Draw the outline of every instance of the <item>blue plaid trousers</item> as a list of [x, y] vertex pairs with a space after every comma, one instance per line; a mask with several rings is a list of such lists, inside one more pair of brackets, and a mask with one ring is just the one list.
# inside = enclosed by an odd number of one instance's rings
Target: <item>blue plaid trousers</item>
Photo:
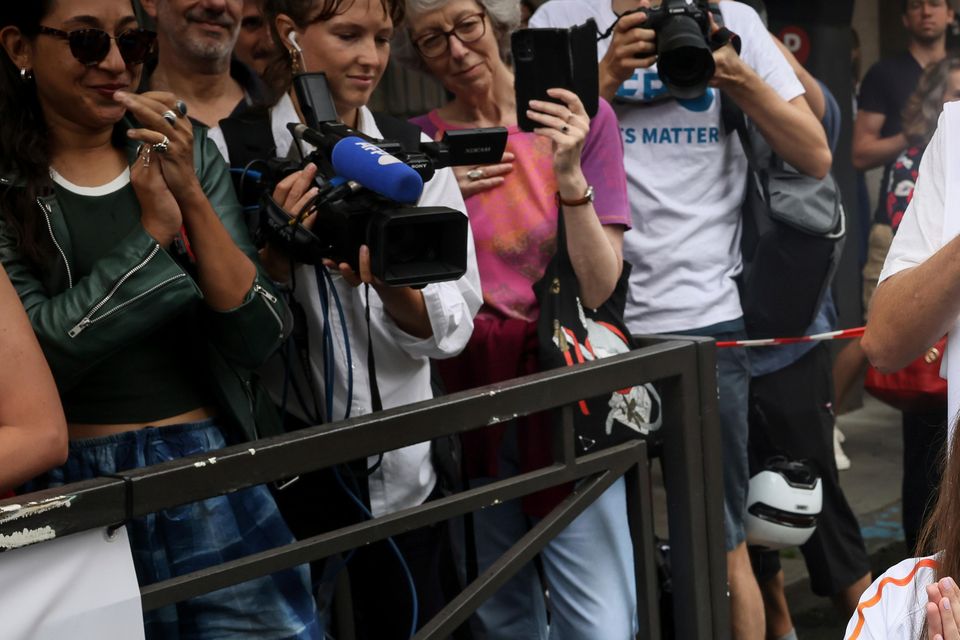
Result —
[[[127, 524], [139, 584], [146, 585], [292, 542], [293, 537], [279, 512], [269, 491], [261, 485], [226, 495], [168, 509], [139, 518]], [[214, 639], [259, 640], [311, 640], [321, 638], [307, 564], [144, 613], [147, 640], [210, 640]], [[151, 465], [191, 455], [214, 451], [225, 446], [223, 435], [212, 419], [200, 422], [131, 431], [104, 437], [72, 441], [67, 462], [33, 483], [39, 487], [50, 487]]]

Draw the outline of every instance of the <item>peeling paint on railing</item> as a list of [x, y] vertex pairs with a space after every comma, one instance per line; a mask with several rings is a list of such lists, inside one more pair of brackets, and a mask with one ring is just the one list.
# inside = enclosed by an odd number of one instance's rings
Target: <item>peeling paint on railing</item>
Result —
[[30, 502], [22, 505], [18, 504], [13, 504], [0, 507], [0, 524], [4, 524], [13, 521], [30, 516], [34, 516], [45, 512], [60, 508], [69, 508], [76, 497], [74, 494], [70, 496], [59, 496], [40, 501]]
[[42, 542], [56, 538], [56, 533], [52, 527], [48, 526], [44, 526], [36, 529], [31, 529], [25, 528], [21, 531], [15, 532], [9, 535], [0, 534], [0, 551], [6, 551]]

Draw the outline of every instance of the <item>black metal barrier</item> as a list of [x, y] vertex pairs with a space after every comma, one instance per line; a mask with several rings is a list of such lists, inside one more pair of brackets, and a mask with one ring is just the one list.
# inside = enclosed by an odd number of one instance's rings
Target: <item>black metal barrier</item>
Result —
[[553, 465], [200, 571], [141, 587], [143, 609], [151, 610], [296, 565], [337, 554], [394, 535], [564, 483], [579, 482], [575, 491], [421, 629], [416, 640], [445, 638], [620, 476], [626, 479], [629, 518], [636, 565], [640, 638], [659, 639], [661, 628], [647, 444], [640, 440], [576, 458], [571, 408], [576, 400], [647, 382], [659, 382], [664, 419], [662, 457], [667, 498], [676, 638], [687, 640], [720, 640], [730, 637], [723, 530], [723, 497], [715, 368], [715, 344], [709, 339], [660, 336], [641, 339], [642, 347], [633, 352], [574, 367], [548, 371], [515, 380], [229, 448], [199, 457], [192, 457], [0, 501], [0, 537], [49, 527], [55, 537], [116, 524], [156, 511], [240, 489], [556, 407], [564, 407], [563, 429], [558, 430]]

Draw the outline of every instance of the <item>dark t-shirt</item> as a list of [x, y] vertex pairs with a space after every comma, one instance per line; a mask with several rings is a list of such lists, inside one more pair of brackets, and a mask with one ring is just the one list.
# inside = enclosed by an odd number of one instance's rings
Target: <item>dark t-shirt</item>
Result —
[[[880, 134], [884, 138], [899, 134], [902, 129], [901, 112], [916, 86], [924, 69], [908, 51], [897, 55], [879, 61], [870, 68], [862, 82], [858, 103], [858, 108], [863, 111], [883, 114], [885, 118]], [[884, 166], [884, 175], [881, 181], [881, 196], [875, 216], [877, 222], [889, 223], [883, 198], [888, 183], [893, 162]]]
[[[68, 422], [94, 424], [147, 423], [213, 404], [204, 357], [203, 345], [198, 342], [198, 318], [188, 312], [179, 315], [91, 365], [77, 384], [60, 394]], [[112, 191], [93, 194], [77, 193], [58, 184], [53, 188], [61, 207], [72, 244], [71, 262], [78, 277], [83, 278], [91, 273], [99, 260], [108, 255], [139, 224], [140, 206], [132, 185], [128, 182]], [[100, 309], [87, 312], [93, 321], [109, 316], [120, 308], [107, 300]], [[149, 313], [149, 309], [131, 305], [123, 314]], [[115, 286], [124, 286], [121, 279]]]

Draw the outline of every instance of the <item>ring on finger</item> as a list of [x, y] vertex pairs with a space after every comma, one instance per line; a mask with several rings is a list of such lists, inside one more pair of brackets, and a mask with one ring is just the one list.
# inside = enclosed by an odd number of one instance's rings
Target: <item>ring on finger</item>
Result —
[[568, 133], [569, 129], [569, 126], [565, 124], [561, 127], [561, 132], [564, 133]]
[[153, 145], [153, 150], [160, 154], [166, 153], [169, 148], [170, 142], [169, 138], [164, 134], [162, 141]]
[[181, 99], [177, 99], [175, 103], [175, 107], [181, 116], [186, 117], [188, 110], [187, 104]]
[[165, 121], [172, 126], [175, 126], [176, 122], [178, 118], [178, 114], [172, 110], [168, 110], [164, 112], [163, 111], [162, 116]]
[[483, 169], [479, 168], [473, 168], [467, 172], [467, 176], [470, 180], [475, 181], [483, 178], [485, 174], [484, 173]]
[[151, 157], [151, 153], [153, 149], [152, 145], [144, 143], [139, 146], [137, 153], [138, 157], [141, 159], [143, 167], [147, 169], [150, 165]]

